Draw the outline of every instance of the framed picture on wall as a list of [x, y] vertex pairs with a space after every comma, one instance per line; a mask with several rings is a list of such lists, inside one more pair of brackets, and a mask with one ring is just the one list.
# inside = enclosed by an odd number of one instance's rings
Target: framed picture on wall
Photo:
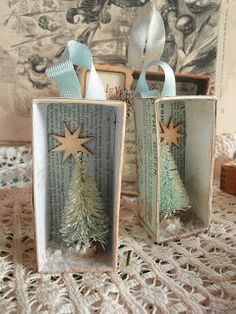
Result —
[[[175, 74], [176, 82], [176, 94], [180, 96], [185, 95], [209, 95], [210, 91], [210, 77], [208, 76], [197, 75], [187, 74]], [[148, 71], [146, 74], [147, 81], [150, 89], [154, 89], [161, 90], [162, 88], [165, 77], [162, 72]], [[140, 71], [133, 71], [133, 76], [132, 91], [136, 88], [137, 81], [140, 75]]]
[[[103, 83], [104, 88], [106, 93], [107, 99], [111, 99], [116, 100], [120, 99], [124, 90], [130, 90], [133, 81], [132, 70], [129, 69], [123, 66], [116, 66], [105, 64], [96, 64], [95, 67], [97, 72]], [[80, 74], [79, 74], [81, 82], [82, 90], [83, 94], [85, 94], [86, 87], [88, 80], [89, 76], [89, 72], [86, 70], [82, 70]]]

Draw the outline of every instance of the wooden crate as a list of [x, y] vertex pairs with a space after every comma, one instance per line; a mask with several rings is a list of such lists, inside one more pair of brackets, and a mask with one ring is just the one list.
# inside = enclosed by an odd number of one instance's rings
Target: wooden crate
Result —
[[236, 196], [236, 158], [235, 160], [228, 162], [223, 165], [221, 169], [220, 186], [221, 190], [225, 192]]

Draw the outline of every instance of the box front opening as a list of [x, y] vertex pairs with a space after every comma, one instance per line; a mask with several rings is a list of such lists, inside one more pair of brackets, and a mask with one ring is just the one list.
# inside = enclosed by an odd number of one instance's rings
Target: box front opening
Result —
[[185, 182], [188, 193], [191, 195], [192, 207], [192, 211], [202, 223], [203, 228], [208, 228], [211, 211], [212, 176], [213, 158], [213, 151], [215, 123], [215, 99], [203, 99], [199, 98], [186, 107], [186, 114], [187, 124], [186, 128], [187, 132], [186, 143], [186, 153], [185, 174], [186, 172]]
[[[38, 126], [35, 131], [34, 135], [34, 139], [38, 138], [42, 141], [41, 150], [41, 154], [38, 159], [35, 155], [35, 182], [38, 186], [37, 191], [42, 190], [46, 202], [40, 205], [40, 210], [37, 211], [38, 218], [41, 222], [37, 232], [38, 244], [37, 252], [40, 272], [55, 272], [86, 270], [112, 270], [115, 265], [115, 247], [116, 235], [115, 231], [117, 216], [117, 193], [120, 187], [118, 182], [120, 177], [120, 152], [122, 143], [121, 139], [122, 131], [123, 108], [116, 106], [71, 103], [51, 104], [39, 104], [35, 105], [34, 118]], [[96, 251], [94, 255], [86, 257], [78, 257], [75, 250], [67, 247], [63, 240], [60, 232], [62, 221], [62, 213], [70, 186], [69, 182], [73, 171], [74, 165], [73, 157], [69, 157], [68, 162], [62, 165], [63, 152], [48, 153], [48, 150], [58, 145], [58, 143], [50, 134], [63, 135], [63, 123], [66, 122], [72, 133], [82, 122], [83, 126], [81, 133], [81, 137], [93, 136], [93, 139], [84, 146], [94, 153], [88, 156], [88, 160], [91, 176], [95, 179], [96, 185], [101, 195], [105, 210], [109, 218], [109, 231], [108, 242], [104, 251], [100, 245], [96, 245]], [[39, 178], [43, 168], [44, 174], [44, 183]], [[34, 147], [38, 147], [38, 143]]]
[[178, 215], [174, 215], [167, 219], [160, 220], [158, 240], [163, 241], [171, 238], [175, 238], [206, 230], [209, 225], [210, 214], [211, 210], [211, 192], [213, 148], [215, 121], [215, 99], [200, 97], [199, 98], [165, 101], [164, 104], [165, 113], [170, 113], [163, 115], [163, 105], [159, 106], [160, 116], [163, 120], [163, 123], [167, 124], [170, 117], [174, 117], [174, 124], [183, 123], [180, 132], [185, 136], [179, 141], [180, 147], [171, 149], [171, 152], [174, 157], [176, 164], [179, 173], [190, 200], [190, 209], [184, 211], [180, 211]]

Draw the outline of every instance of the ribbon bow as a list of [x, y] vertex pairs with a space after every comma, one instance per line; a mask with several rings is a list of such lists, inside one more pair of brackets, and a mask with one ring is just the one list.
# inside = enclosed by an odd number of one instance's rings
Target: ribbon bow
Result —
[[91, 71], [90, 73], [88, 85], [86, 93], [86, 99], [92, 99], [105, 100], [106, 97], [103, 85], [95, 69], [92, 58], [92, 54], [88, 48], [82, 44], [71, 39], [68, 43], [63, 53], [56, 64], [53, 65], [46, 69], [46, 75], [52, 79], [55, 80], [59, 88], [61, 97], [68, 98], [82, 98], [81, 87], [79, 79], [75, 71], [74, 66], [75, 65], [81, 68], [85, 68]]

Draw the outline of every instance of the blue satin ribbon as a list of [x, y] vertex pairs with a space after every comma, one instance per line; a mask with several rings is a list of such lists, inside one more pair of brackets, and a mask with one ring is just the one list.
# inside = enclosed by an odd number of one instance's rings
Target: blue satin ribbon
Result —
[[139, 9], [137, 16], [133, 24], [131, 31], [129, 40], [128, 55], [128, 63], [131, 68], [137, 70], [141, 70], [143, 66], [147, 64], [153, 60], [159, 60], [161, 56], [164, 49], [165, 41], [165, 30], [164, 23], [162, 19], [161, 15], [156, 6], [153, 0], [146, 4], [146, 5]]
[[[173, 71], [171, 67], [165, 62], [161, 60], [155, 60], [151, 62], [144, 66], [139, 77], [136, 88], [136, 94], [138, 94], [143, 98], [147, 98], [159, 96], [176, 96], [176, 85], [175, 76]], [[165, 79], [162, 91], [160, 92], [156, 90], [150, 90], [147, 83], [146, 78], [146, 72], [148, 68], [154, 66], [161, 67], [164, 72], [165, 75]]]
[[86, 95], [86, 99], [90, 99], [105, 100], [106, 96], [104, 88], [102, 83], [95, 69], [93, 64], [92, 55], [89, 49], [81, 43], [72, 40], [68, 42], [68, 43], [63, 53], [57, 63], [49, 67], [46, 71], [46, 75], [52, 79], [55, 80], [59, 88], [61, 97], [68, 98], [82, 98], [81, 85], [78, 77], [74, 69], [74, 64], [81, 68], [89, 69], [90, 73]]

